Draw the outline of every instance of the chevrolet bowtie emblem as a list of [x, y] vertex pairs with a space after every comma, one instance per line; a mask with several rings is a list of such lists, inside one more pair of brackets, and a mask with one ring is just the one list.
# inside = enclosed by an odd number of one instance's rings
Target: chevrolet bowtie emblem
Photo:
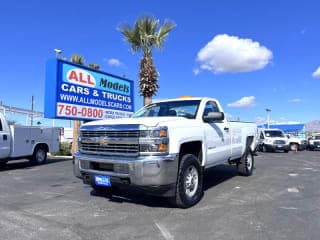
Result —
[[98, 143], [102, 146], [107, 146], [108, 144], [108, 138], [106, 137], [102, 137], [104, 138], [100, 138], [98, 141]]

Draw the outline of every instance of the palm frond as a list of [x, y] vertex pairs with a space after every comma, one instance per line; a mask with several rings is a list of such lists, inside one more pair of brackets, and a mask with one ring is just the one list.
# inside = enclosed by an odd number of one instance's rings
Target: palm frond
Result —
[[76, 63], [82, 65], [84, 65], [85, 59], [84, 61], [84, 57], [79, 54], [74, 54], [70, 59], [71, 62]]
[[167, 20], [166, 20], [162, 26], [160, 28], [156, 37], [156, 45], [158, 48], [162, 48], [163, 44], [167, 37], [170, 31], [176, 27], [176, 24]]

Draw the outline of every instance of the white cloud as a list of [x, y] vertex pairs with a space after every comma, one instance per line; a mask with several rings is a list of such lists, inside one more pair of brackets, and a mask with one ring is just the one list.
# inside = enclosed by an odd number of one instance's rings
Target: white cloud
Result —
[[257, 116], [255, 122], [259, 125], [260, 125], [264, 124], [266, 120], [264, 120], [266, 119], [260, 116]]
[[231, 103], [230, 102], [227, 106], [229, 107], [240, 108], [247, 108], [256, 106], [255, 102], [255, 98], [254, 96], [251, 96], [247, 97], [243, 97], [239, 100], [235, 102]]
[[110, 66], [118, 67], [122, 65], [122, 64], [119, 60], [115, 58], [112, 58], [107, 60], [107, 64]]
[[217, 35], [200, 50], [197, 55], [197, 60], [200, 64], [200, 68], [216, 73], [225, 73], [248, 72], [258, 70], [264, 68], [271, 60], [273, 55], [271, 51], [265, 47], [260, 45], [261, 44], [250, 39], [242, 39], [236, 36], [230, 36], [226, 34], [220, 34], [222, 35]]
[[225, 113], [226, 118], [230, 121], [231, 120], [233, 116], [229, 113]]
[[320, 78], [320, 65], [315, 72], [313, 72], [312, 76], [315, 78]]
[[302, 101], [300, 98], [295, 98], [290, 100], [289, 101], [289, 102], [294, 103], [298, 103]]
[[198, 69], [194, 69], [193, 72], [196, 77], [200, 72], [200, 70]]

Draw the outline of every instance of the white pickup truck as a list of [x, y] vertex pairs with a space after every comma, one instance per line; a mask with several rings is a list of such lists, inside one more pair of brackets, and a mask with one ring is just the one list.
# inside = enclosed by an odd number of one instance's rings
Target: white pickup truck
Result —
[[251, 175], [254, 168], [253, 152], [256, 146], [257, 128], [256, 124], [240, 122], [228, 122], [218, 101], [210, 98], [182, 98], [162, 101], [145, 106], [131, 118], [111, 120], [103, 120], [86, 123], [80, 128], [79, 145], [79, 150], [74, 156], [74, 174], [83, 180], [84, 184], [89, 184], [98, 192], [109, 187], [123, 184], [144, 190], [150, 194], [168, 197], [176, 207], [187, 208], [197, 203], [203, 195], [203, 177], [205, 169], [224, 163], [236, 164], [239, 174], [247, 176]]
[[306, 149], [307, 147], [307, 140], [303, 138], [296, 136], [295, 136], [291, 134], [286, 134], [287, 137], [289, 142], [290, 148], [293, 151], [299, 151], [297, 150], [301, 151]]
[[0, 112], [0, 166], [3, 167], [8, 161], [13, 160], [24, 158], [29, 158], [32, 164], [41, 164], [45, 162], [47, 157], [47, 152], [55, 152], [59, 151], [59, 142], [60, 128], [44, 127], [15, 126], [11, 125], [9, 126], [3, 115]]

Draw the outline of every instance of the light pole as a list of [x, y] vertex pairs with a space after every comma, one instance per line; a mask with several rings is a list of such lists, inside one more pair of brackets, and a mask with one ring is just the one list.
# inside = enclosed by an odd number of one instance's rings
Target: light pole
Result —
[[267, 114], [267, 127], [269, 130], [270, 116], [271, 109], [266, 108], [265, 110]]
[[60, 58], [60, 54], [62, 53], [62, 50], [58, 49], [54, 49], [54, 53], [55, 51], [56, 58]]

